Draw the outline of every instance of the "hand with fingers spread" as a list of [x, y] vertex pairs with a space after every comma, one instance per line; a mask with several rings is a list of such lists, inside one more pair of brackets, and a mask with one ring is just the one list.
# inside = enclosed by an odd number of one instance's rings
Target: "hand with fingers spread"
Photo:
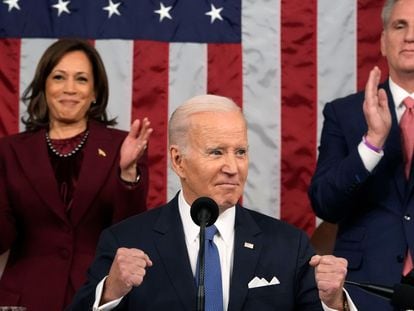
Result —
[[132, 182], [136, 181], [137, 177], [137, 173], [136, 166], [138, 160], [144, 153], [148, 143], [151, 134], [153, 130], [150, 126], [150, 122], [147, 118], [143, 118], [142, 123], [138, 118], [132, 123], [130, 131], [126, 138], [124, 140], [120, 150], [120, 162], [121, 178], [125, 181]]
[[143, 282], [146, 272], [146, 268], [152, 266], [152, 262], [147, 254], [141, 250], [132, 248], [119, 248], [116, 253], [115, 258], [111, 266], [108, 277], [105, 281], [104, 288], [101, 301], [101, 305], [109, 301], [112, 301], [122, 297], [129, 293], [133, 287], [139, 286]]
[[315, 268], [315, 278], [319, 293], [319, 297], [325, 304], [327, 306], [333, 309], [339, 310], [343, 310], [343, 301], [344, 297], [343, 288], [345, 279], [347, 272], [347, 260], [343, 258], [337, 257], [330, 255], [321, 256], [319, 255], [314, 255], [311, 259], [309, 264]]
[[375, 147], [382, 148], [388, 136], [391, 126], [391, 114], [389, 110], [388, 102], [386, 93], [384, 89], [377, 89], [380, 82], [381, 72], [379, 68], [375, 66], [370, 72], [368, 80], [365, 89], [365, 99], [363, 105], [363, 109], [368, 128], [366, 136], [366, 140]]

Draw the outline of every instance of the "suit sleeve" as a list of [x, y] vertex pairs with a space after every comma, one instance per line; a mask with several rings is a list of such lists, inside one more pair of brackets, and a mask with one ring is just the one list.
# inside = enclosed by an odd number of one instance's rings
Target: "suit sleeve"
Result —
[[95, 291], [99, 282], [103, 280], [108, 275], [117, 250], [120, 246], [115, 237], [109, 229], [103, 231], [99, 240], [96, 252], [96, 256], [87, 273], [87, 281], [77, 292], [71, 304], [66, 311], [75, 311], [92, 310], [95, 299]]
[[358, 152], [358, 145], [362, 139], [363, 131], [361, 127], [361, 133], [355, 134], [354, 140], [350, 139], [350, 133], [346, 133], [349, 129], [344, 127], [345, 122], [351, 122], [351, 120], [345, 120], [342, 124], [339, 119], [343, 117], [335, 109], [334, 103], [328, 103], [325, 107], [323, 112], [324, 118], [318, 161], [316, 171], [311, 181], [309, 191], [309, 195], [314, 211], [320, 218], [334, 223], [338, 222], [344, 218], [351, 212], [349, 208], [361, 193], [361, 189], [363, 185], [368, 179], [370, 174], [366, 169]]
[[5, 159], [3, 151], [5, 147], [4, 140], [0, 144], [0, 255], [6, 251], [11, 247], [13, 243], [16, 238], [17, 232], [15, 218], [12, 211], [7, 193], [6, 174], [6, 163], [4, 163]]
[[301, 232], [298, 251], [296, 275], [295, 276], [295, 282], [296, 286], [295, 291], [295, 301], [296, 306], [295, 310], [313, 310], [323, 310], [321, 301], [320, 301], [316, 284], [314, 270], [309, 264], [310, 259], [315, 253], [313, 249], [310, 244], [309, 240], [305, 233]]

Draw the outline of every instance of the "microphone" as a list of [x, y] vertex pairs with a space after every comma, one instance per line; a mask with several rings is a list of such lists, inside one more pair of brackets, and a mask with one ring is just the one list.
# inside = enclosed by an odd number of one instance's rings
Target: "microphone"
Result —
[[195, 224], [201, 227], [201, 226], [208, 227], [215, 223], [218, 217], [219, 211], [217, 203], [212, 199], [208, 197], [201, 197], [196, 199], [191, 206], [190, 213], [191, 213], [191, 217]]
[[389, 299], [394, 306], [405, 309], [410, 309], [414, 308], [414, 286], [407, 284], [402, 283], [393, 285], [395, 287], [390, 287], [372, 284], [365, 283], [361, 283], [350, 281], [345, 281], [345, 284], [352, 285], [360, 288], [370, 293], [374, 294], [383, 298]]
[[198, 267], [198, 277], [197, 300], [197, 311], [204, 311], [205, 305], [205, 292], [204, 288], [205, 268], [205, 253], [204, 255], [205, 247], [204, 248], [205, 240], [205, 228], [214, 224], [218, 217], [219, 209], [217, 203], [212, 199], [208, 197], [200, 197], [193, 202], [191, 206], [190, 212], [192, 220], [200, 227], [199, 240]]

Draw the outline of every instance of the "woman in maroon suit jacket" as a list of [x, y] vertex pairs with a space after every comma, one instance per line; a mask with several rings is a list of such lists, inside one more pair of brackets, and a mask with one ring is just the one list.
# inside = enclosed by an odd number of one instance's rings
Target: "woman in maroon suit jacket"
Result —
[[86, 271], [92, 260], [99, 235], [104, 228], [126, 217], [144, 210], [148, 186], [148, 174], [145, 149], [152, 130], [147, 119], [133, 121], [130, 133], [106, 127], [116, 122], [107, 118], [106, 109], [108, 98], [108, 81], [102, 61], [96, 50], [84, 40], [66, 39], [55, 42], [46, 50], [39, 63], [33, 80], [22, 97], [28, 104], [28, 117], [24, 121], [27, 130], [23, 133], [2, 138], [0, 142], [0, 254], [10, 248], [9, 258], [0, 282], [0, 305], [23, 305], [30, 311], [45, 310], [51, 311], [64, 309], [70, 302], [75, 292], [85, 280]]

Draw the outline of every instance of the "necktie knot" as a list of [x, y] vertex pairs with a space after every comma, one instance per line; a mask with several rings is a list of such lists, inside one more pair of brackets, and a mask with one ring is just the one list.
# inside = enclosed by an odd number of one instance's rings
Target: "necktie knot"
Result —
[[406, 97], [403, 101], [403, 105], [404, 104], [406, 108], [411, 110], [414, 106], [414, 99], [410, 97]]
[[211, 225], [213, 226], [206, 227], [205, 232], [205, 239], [211, 241], [212, 241], [215, 235], [218, 231], [215, 225]]

